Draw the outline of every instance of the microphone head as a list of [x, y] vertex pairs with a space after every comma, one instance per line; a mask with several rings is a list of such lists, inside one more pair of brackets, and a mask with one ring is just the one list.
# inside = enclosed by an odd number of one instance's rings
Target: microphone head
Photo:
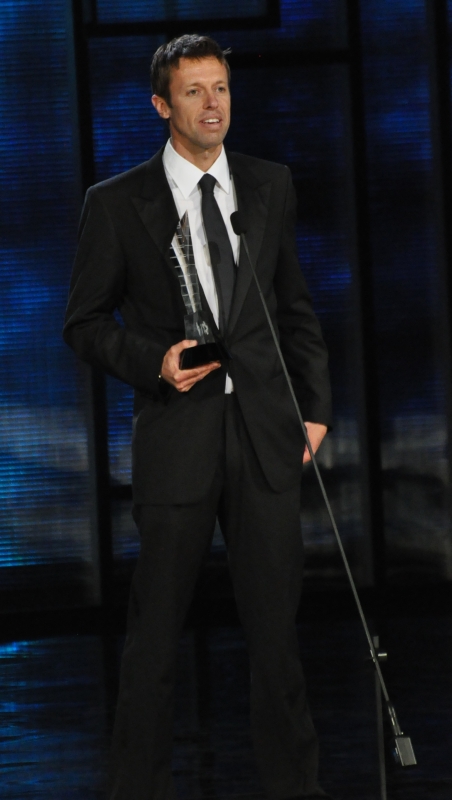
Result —
[[239, 236], [246, 233], [247, 229], [247, 225], [245, 217], [238, 211], [236, 211], [231, 214], [230, 218], [231, 224], [235, 234]]

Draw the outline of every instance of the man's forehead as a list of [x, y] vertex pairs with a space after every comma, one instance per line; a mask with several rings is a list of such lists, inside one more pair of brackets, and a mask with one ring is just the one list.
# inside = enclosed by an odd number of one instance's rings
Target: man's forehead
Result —
[[170, 77], [170, 81], [174, 78], [188, 82], [193, 81], [214, 78], [219, 81], [223, 80], [228, 81], [228, 73], [225, 64], [221, 62], [214, 56], [207, 56], [200, 58], [192, 58], [180, 57], [178, 65], [171, 66]]

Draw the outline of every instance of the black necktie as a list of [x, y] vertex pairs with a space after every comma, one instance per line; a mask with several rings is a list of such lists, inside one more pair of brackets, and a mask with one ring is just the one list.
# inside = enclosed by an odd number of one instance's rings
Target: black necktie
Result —
[[208, 243], [211, 263], [216, 285], [219, 302], [220, 316], [220, 329], [222, 333], [226, 331], [232, 300], [235, 278], [235, 266], [232, 248], [224, 220], [214, 196], [214, 188], [217, 180], [210, 174], [206, 174], [198, 181], [202, 192], [202, 215]]

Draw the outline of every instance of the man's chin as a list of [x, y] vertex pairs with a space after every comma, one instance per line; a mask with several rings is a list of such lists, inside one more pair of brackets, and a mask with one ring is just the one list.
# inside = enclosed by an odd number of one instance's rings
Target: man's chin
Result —
[[214, 132], [206, 132], [204, 135], [197, 130], [196, 135], [186, 136], [175, 135], [172, 130], [172, 135], [173, 147], [181, 154], [190, 153], [194, 156], [199, 155], [203, 152], [219, 150], [221, 147], [227, 131], [222, 131]]
[[221, 146], [226, 134], [213, 132], [210, 135], [208, 132], [205, 136], [199, 137], [198, 145], [204, 149], [212, 149]]

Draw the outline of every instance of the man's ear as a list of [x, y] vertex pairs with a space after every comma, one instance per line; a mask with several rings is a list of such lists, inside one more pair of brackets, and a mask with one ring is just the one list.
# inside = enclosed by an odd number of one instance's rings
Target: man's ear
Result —
[[154, 94], [151, 99], [153, 105], [160, 117], [164, 119], [170, 119], [170, 109], [165, 99], [159, 96]]

